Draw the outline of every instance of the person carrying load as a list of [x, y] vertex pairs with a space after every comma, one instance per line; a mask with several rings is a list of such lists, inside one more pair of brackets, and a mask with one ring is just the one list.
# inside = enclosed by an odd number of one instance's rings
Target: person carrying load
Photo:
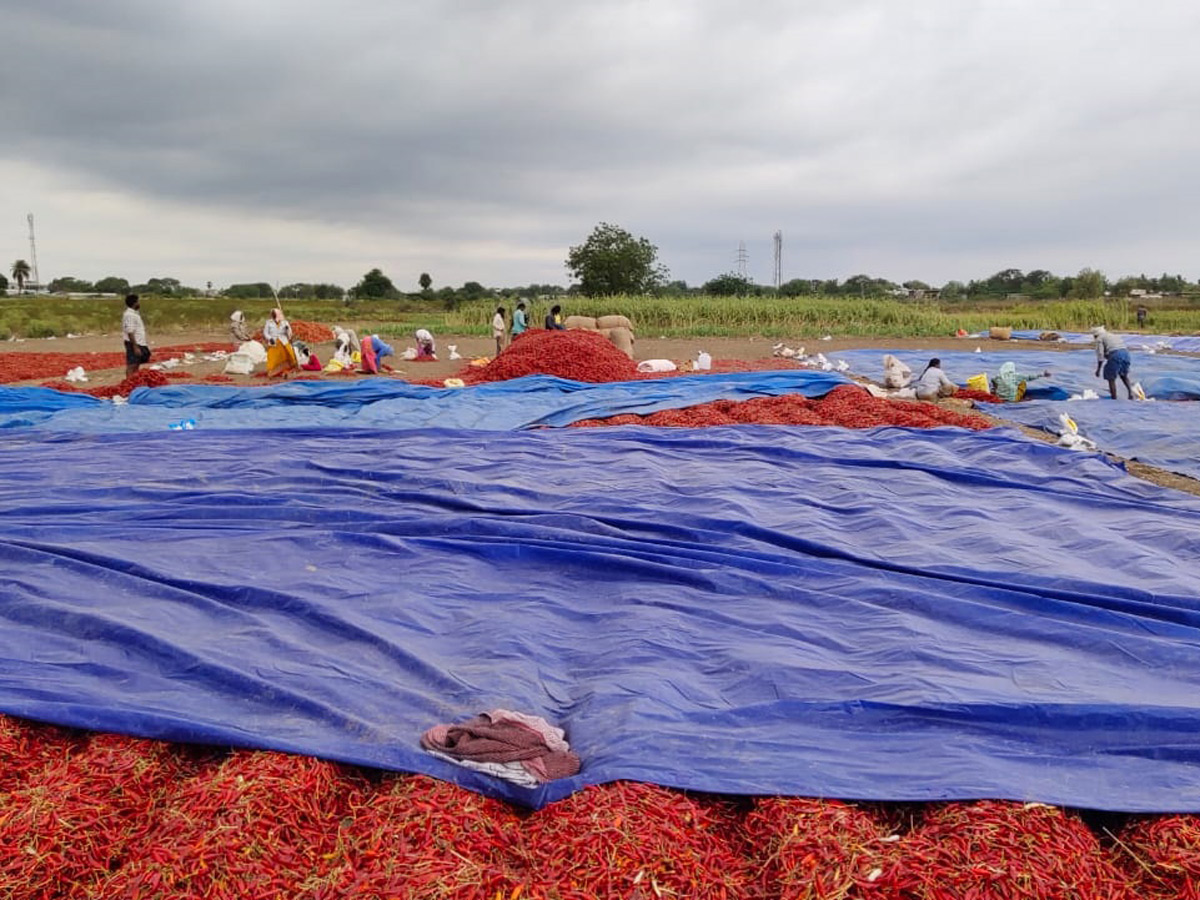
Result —
[[950, 381], [941, 368], [940, 358], [932, 358], [927, 365], [913, 386], [918, 399], [928, 401], [935, 400], [941, 397], [950, 397], [958, 390], [957, 385]]
[[1038, 374], [1023, 374], [1016, 371], [1015, 363], [1009, 361], [1002, 364], [996, 377], [992, 382], [992, 393], [1003, 400], [1009, 402], [1015, 402], [1023, 399], [1027, 388], [1027, 383], [1038, 378], [1051, 376], [1050, 370], [1046, 370]]
[[1108, 383], [1112, 400], [1117, 398], [1116, 380], [1119, 376], [1125, 386], [1130, 400], [1134, 399], [1134, 392], [1129, 377], [1131, 358], [1122, 338], [1118, 335], [1107, 332], [1104, 325], [1092, 327], [1097, 360], [1095, 376], [1101, 376], [1103, 366], [1103, 376]]

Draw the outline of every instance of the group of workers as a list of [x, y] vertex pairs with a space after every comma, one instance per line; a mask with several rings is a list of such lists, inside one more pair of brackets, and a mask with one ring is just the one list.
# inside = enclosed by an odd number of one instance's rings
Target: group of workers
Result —
[[[1104, 326], [1096, 326], [1091, 329], [1097, 359], [1095, 373], [1096, 377], [1103, 377], [1107, 382], [1112, 400], [1117, 398], [1117, 379], [1123, 383], [1129, 399], [1134, 399], [1134, 389], [1130, 381], [1131, 357], [1123, 339], [1119, 335], [1108, 332]], [[1010, 361], [1002, 364], [995, 378], [991, 380], [991, 392], [1002, 400], [1013, 402], [1023, 398], [1028, 382], [1052, 375], [1048, 369], [1040, 373], [1022, 373], [1017, 371], [1016, 364]], [[913, 385], [918, 400], [930, 400], [952, 396], [959, 387], [942, 371], [940, 358], [932, 358]]]
[[[294, 339], [292, 328], [281, 308], [273, 308], [262, 329], [262, 338], [267, 354], [267, 377], [285, 376], [294, 369], [320, 371], [322, 366], [317, 356], [301, 341]], [[349, 370], [360, 364], [364, 373], [373, 374], [382, 369], [391, 370], [382, 359], [395, 356], [395, 349], [376, 333], [360, 338], [354, 330], [335, 327], [333, 363], [338, 369]], [[417, 360], [437, 360], [436, 342], [429, 329], [421, 328], [414, 332], [414, 348], [410, 357]], [[240, 344], [250, 340], [251, 336], [242, 311], [238, 310], [231, 315], [230, 331], [234, 341]]]
[[[510, 339], [514, 339], [528, 330], [527, 309], [525, 301], [519, 301], [514, 309], [511, 330], [506, 326], [506, 307], [497, 307], [492, 319], [492, 336], [495, 342], [496, 355], [500, 354]], [[546, 330], [566, 330], [563, 320], [561, 305], [553, 305], [543, 321]]]

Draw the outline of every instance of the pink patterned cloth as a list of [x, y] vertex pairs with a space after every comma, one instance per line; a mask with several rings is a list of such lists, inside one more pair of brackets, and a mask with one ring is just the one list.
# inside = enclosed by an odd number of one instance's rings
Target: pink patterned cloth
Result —
[[519, 762], [532, 775], [542, 782], [575, 775], [580, 771], [580, 761], [577, 755], [569, 750], [562, 732], [539, 718], [503, 710], [496, 710], [491, 713], [484, 713], [462, 724], [434, 726], [421, 737], [421, 745], [426, 749], [462, 761], [500, 763]]

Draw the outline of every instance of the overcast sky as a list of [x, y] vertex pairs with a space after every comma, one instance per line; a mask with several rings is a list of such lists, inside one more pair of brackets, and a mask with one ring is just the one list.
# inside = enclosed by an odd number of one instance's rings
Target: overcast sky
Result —
[[862, 272], [897, 280], [967, 280], [1010, 267], [1071, 274], [1088, 265], [1110, 275], [1171, 272], [1200, 279], [1200, 4], [1192, 0], [729, 0], [619, 2], [554, 0], [0, 0], [6, 28], [0, 68], [0, 259], [29, 258], [26, 213], [34, 213], [41, 279], [174, 276], [187, 283], [327, 281], [349, 286], [378, 266], [406, 291], [427, 271], [436, 285], [570, 283], [563, 259], [602, 220], [650, 239], [673, 277], [695, 285], [737, 268], [739, 242], [745, 242], [748, 276], [773, 283], [773, 233], [783, 233], [783, 278], [843, 278]]

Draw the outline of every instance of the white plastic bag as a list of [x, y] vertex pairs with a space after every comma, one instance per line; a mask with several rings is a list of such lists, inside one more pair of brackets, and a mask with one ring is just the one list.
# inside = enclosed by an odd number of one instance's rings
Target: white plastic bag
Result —
[[253, 364], [265, 363], [267, 358], [267, 353], [264, 345], [257, 341], [248, 341], [241, 344], [236, 352], [248, 356]]
[[668, 359], [650, 359], [639, 362], [637, 366], [638, 373], [656, 373], [676, 371], [677, 367], [675, 363]]
[[249, 375], [253, 372], [256, 364], [249, 354], [244, 353], [240, 352], [232, 354], [228, 357], [223, 371], [226, 374]]
[[911, 383], [913, 374], [911, 368], [893, 355], [888, 354], [883, 357], [884, 370], [883, 383], [885, 387], [895, 389], [906, 387]]
[[712, 366], [712, 358], [710, 354], [705, 351], [700, 351], [695, 362], [695, 369], [702, 371], [711, 370]]

